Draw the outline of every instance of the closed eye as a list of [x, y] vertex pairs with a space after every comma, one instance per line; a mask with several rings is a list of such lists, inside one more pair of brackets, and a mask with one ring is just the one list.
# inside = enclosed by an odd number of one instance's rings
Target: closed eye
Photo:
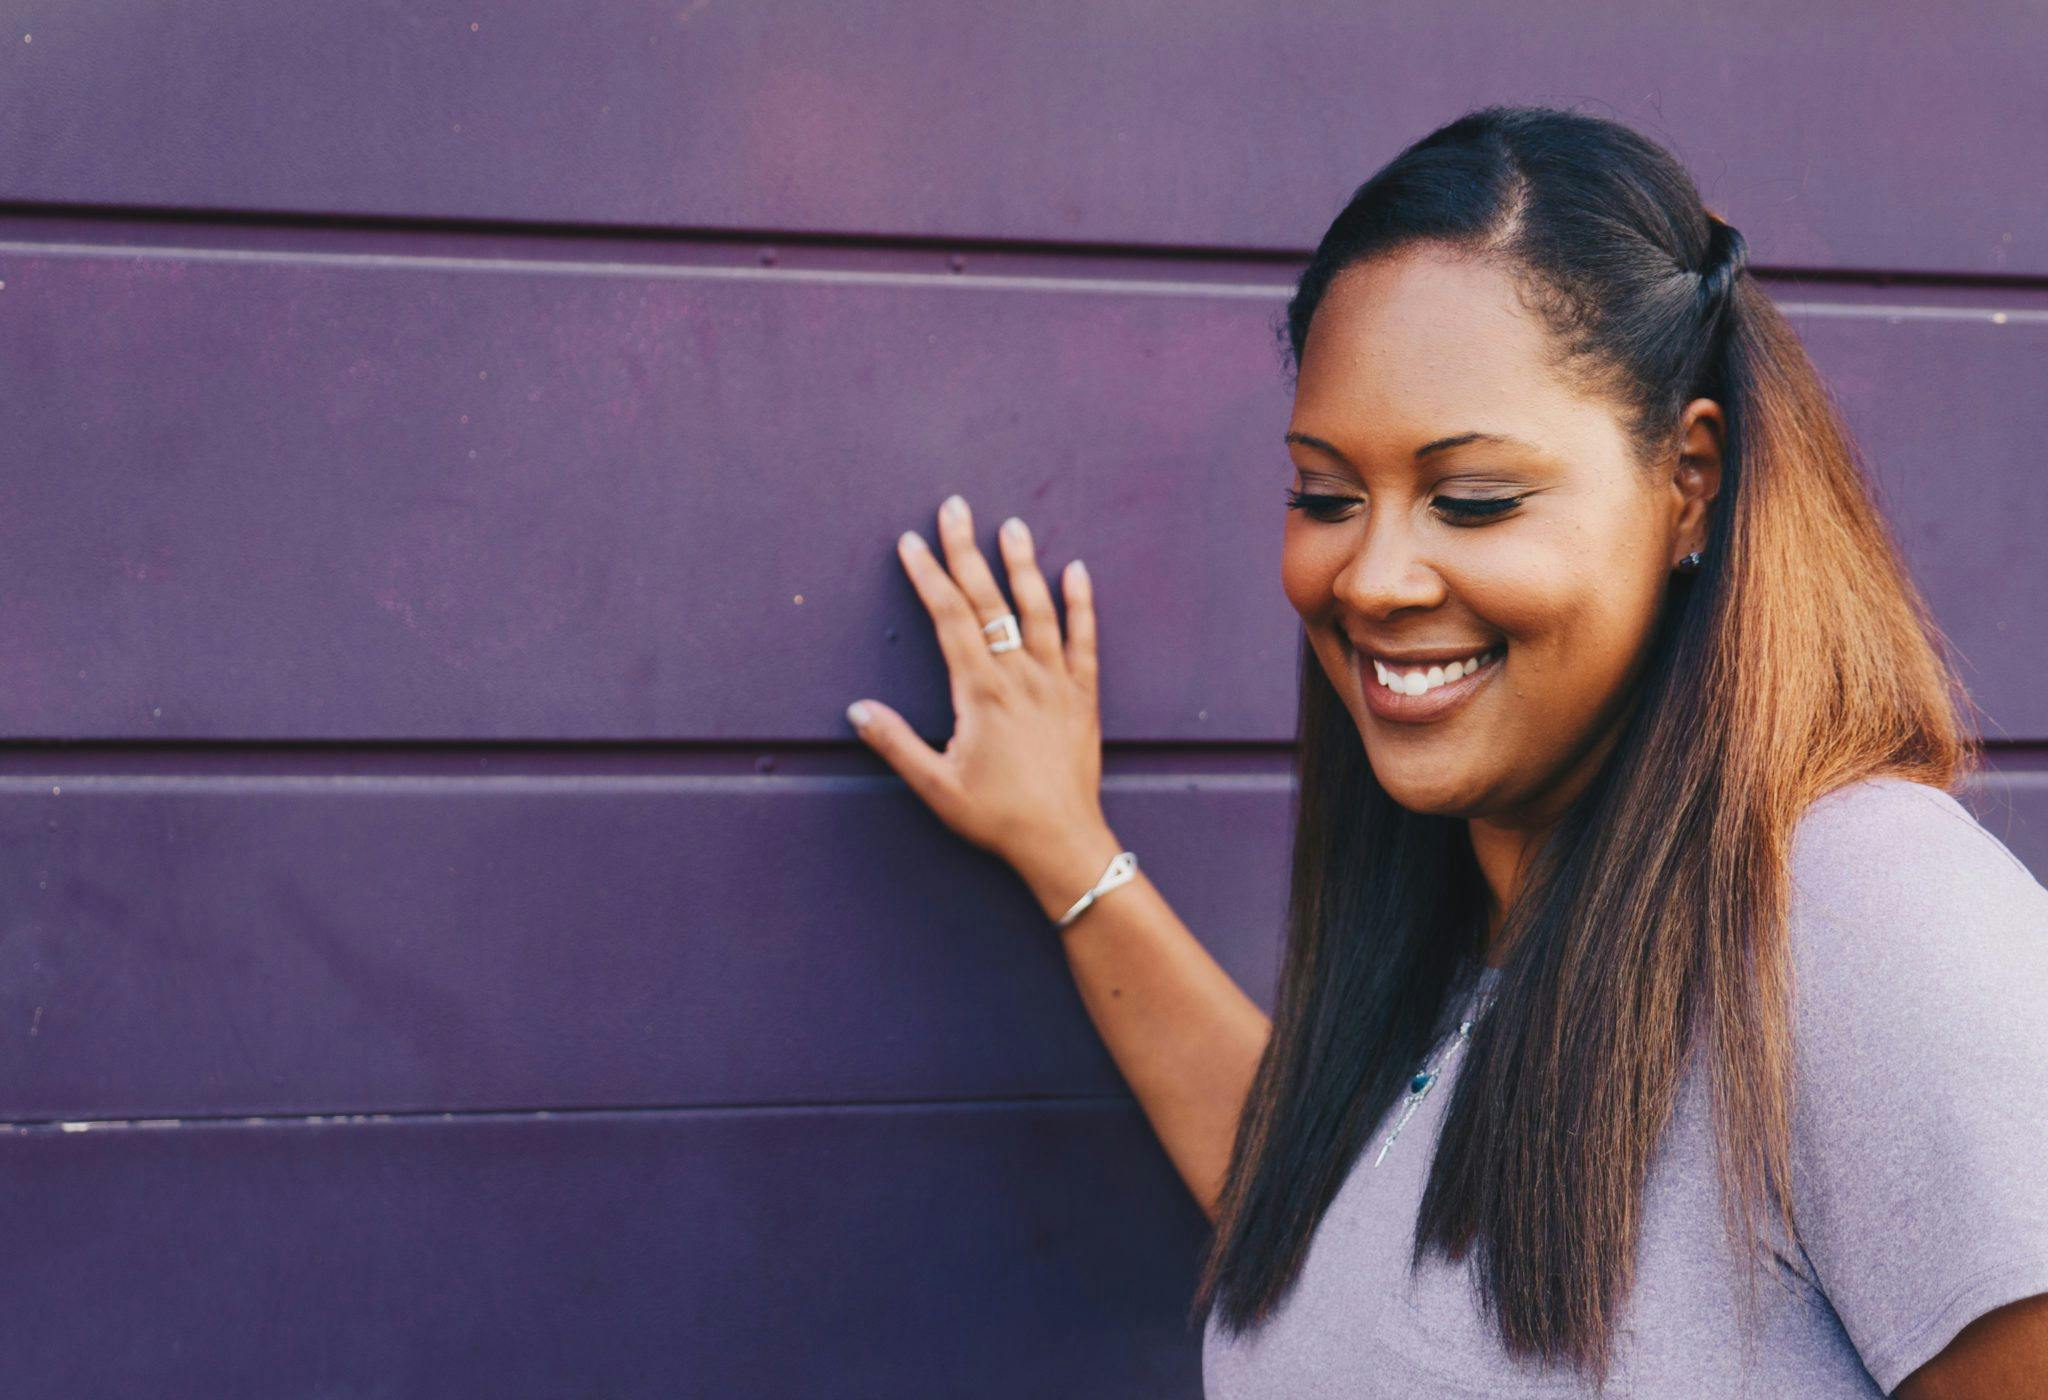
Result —
[[1434, 498], [1434, 504], [1454, 518], [1456, 524], [1480, 524], [1504, 515], [1516, 507], [1524, 497], [1518, 495], [1498, 498], [1471, 498], [1440, 496]]
[[[1432, 502], [1446, 517], [1448, 523], [1468, 526], [1482, 524], [1505, 515], [1520, 503], [1524, 496], [1493, 498], [1435, 497]], [[1312, 519], [1325, 523], [1335, 523], [1343, 518], [1341, 512], [1359, 501], [1348, 496], [1299, 492], [1290, 488], [1286, 491], [1287, 508], [1302, 511]]]
[[1352, 497], [1326, 494], [1304, 493], [1289, 488], [1286, 494], [1288, 508], [1302, 511], [1312, 519], [1325, 523], [1333, 523], [1342, 517], [1334, 513], [1358, 502]]

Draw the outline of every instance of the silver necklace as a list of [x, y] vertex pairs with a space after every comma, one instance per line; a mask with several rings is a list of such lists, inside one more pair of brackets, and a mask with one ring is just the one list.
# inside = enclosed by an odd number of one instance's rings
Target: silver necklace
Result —
[[1399, 1115], [1384, 1139], [1372, 1165], [1377, 1169], [1403, 1127], [1441, 1076], [1442, 1068], [1466, 1042], [1478, 1016], [1482, 1015], [1492, 999], [1488, 997], [1480, 1003], [1471, 1016], [1462, 1019], [1455, 1035], [1433, 1063], [1428, 1063], [1411, 1078]]

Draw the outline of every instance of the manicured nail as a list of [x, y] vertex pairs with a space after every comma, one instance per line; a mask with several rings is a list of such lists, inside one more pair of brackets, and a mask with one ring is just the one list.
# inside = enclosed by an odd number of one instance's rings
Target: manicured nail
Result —
[[857, 729], [866, 725], [871, 717], [871, 712], [868, 706], [862, 701], [855, 701], [848, 706], [846, 711], [847, 717], [853, 726]]
[[1027, 527], [1020, 518], [1013, 516], [1004, 521], [1000, 527], [1002, 535], [1015, 543], [1023, 543], [1028, 537]]
[[908, 551], [916, 551], [924, 548], [924, 542], [919, 534], [915, 531], [906, 531], [899, 538], [899, 548]]
[[1085, 564], [1077, 557], [1068, 564], [1068, 572], [1079, 582], [1085, 583], [1089, 581], [1089, 577]]
[[964, 516], [966, 509], [966, 504], [962, 496], [955, 494], [948, 497], [942, 504], [941, 511], [949, 520], [957, 520]]

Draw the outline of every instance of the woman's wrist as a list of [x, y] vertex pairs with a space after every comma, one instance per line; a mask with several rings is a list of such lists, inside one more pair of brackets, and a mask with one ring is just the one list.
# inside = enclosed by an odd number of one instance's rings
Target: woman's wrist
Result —
[[1014, 857], [1010, 862], [1029, 888], [1048, 919], [1055, 922], [1102, 878], [1111, 860], [1124, 848], [1106, 823], [1079, 826], [1040, 843]]

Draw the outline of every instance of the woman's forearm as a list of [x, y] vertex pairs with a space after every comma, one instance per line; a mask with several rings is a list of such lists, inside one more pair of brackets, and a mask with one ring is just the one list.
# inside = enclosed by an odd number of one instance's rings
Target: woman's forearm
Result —
[[[1141, 869], [1130, 882], [1105, 894], [1059, 934], [1086, 1010], [1169, 1156], [1203, 1210], [1212, 1222], [1244, 1102], [1271, 1031], [1270, 1021], [1189, 931]], [[1057, 919], [1091, 886], [1121, 847], [1106, 826], [1015, 864], [1049, 918]]]

